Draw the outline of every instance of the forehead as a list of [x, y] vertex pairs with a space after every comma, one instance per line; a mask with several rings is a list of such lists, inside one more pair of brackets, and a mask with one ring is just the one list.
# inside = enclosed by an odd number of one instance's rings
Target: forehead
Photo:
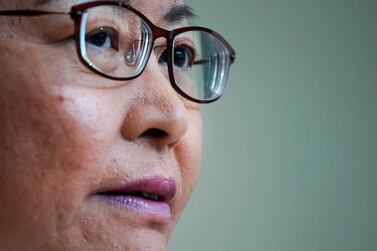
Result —
[[[82, 3], [92, 1], [97, 1], [95, 0], [0, 0], [0, 4], [7, 6], [17, 5], [18, 6], [33, 6], [45, 4], [55, 4], [66, 5], [70, 6], [70, 5]], [[159, 1], [155, 0], [112, 0], [114, 1], [121, 2], [133, 5], [133, 6], [150, 5], [156, 5], [154, 4], [161, 5], [178, 5], [183, 4], [183, 0], [163, 0]], [[103, 1], [113, 1], [111, 0], [101, 0]]]
[[[44, 9], [54, 11], [64, 11], [68, 12], [73, 5], [87, 2], [96, 1], [100, 0], [0, 0], [0, 9]], [[184, 6], [183, 0], [103, 0], [106, 1], [112, 1], [121, 2], [130, 5], [141, 12], [153, 21], [159, 21], [163, 15], [169, 12], [172, 8], [179, 6]], [[186, 18], [190, 18], [192, 16], [189, 12]]]

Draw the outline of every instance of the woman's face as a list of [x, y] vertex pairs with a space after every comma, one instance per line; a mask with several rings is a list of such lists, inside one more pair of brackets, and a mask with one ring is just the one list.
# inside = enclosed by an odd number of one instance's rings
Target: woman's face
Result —
[[[0, 119], [0, 250], [163, 250], [182, 211], [191, 194], [198, 176], [201, 156], [201, 116], [197, 106], [181, 97], [174, 91], [159, 64], [159, 53], [152, 53], [146, 68], [141, 76], [131, 81], [115, 82], [95, 74], [79, 61], [74, 42], [70, 37], [73, 33], [73, 22], [69, 16], [51, 15], [35, 17], [0, 17]], [[181, 2], [173, 0], [139, 0], [130, 3], [157, 25], [169, 29], [184, 25], [184, 21], [169, 23], [162, 17]], [[42, 10], [67, 11], [78, 1], [59, 0], [37, 7]], [[2, 1], [2, 9], [33, 8], [32, 1]], [[156, 44], [163, 45], [165, 40], [157, 40]]]

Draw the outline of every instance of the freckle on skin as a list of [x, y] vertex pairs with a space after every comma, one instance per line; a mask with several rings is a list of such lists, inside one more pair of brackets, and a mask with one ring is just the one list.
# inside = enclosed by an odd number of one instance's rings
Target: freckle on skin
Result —
[[56, 98], [57, 101], [61, 103], [66, 102], [74, 102], [72, 98], [66, 97], [62, 95], [57, 95]]
[[65, 100], [65, 99], [62, 95], [58, 95], [57, 98], [58, 101], [60, 102], [64, 102]]

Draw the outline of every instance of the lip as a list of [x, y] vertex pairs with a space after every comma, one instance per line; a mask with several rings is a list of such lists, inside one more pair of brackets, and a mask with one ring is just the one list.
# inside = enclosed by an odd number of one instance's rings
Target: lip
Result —
[[[157, 219], [171, 219], [171, 206], [169, 202], [174, 198], [177, 190], [177, 186], [175, 181], [173, 178], [169, 178], [158, 176], [154, 177], [138, 180], [124, 184], [122, 184], [107, 188], [95, 194], [106, 202], [119, 207], [123, 209], [128, 210], [150, 217]], [[158, 200], [154, 200], [142, 196], [141, 193], [146, 193], [154, 196], [158, 196]]]

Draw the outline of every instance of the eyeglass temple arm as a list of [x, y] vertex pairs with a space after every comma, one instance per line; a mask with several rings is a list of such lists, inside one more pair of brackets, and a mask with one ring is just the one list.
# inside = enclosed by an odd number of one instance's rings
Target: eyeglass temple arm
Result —
[[198, 65], [206, 64], [210, 62], [209, 61], [208, 59], [203, 59], [195, 61], [194, 60], [193, 64]]
[[31, 16], [50, 15], [69, 15], [72, 13], [62, 12], [43, 11], [41, 10], [0, 10], [0, 16]]
[[[206, 59], [202, 59], [200, 60], [194, 61], [193, 64], [195, 65], [199, 65], [206, 64], [210, 62], [210, 60]], [[230, 63], [233, 64], [236, 58], [236, 54], [235, 53], [231, 55], [230, 56]]]
[[230, 55], [230, 62], [232, 65], [235, 61], [236, 57], [236, 53], [234, 51], [232, 55]]

